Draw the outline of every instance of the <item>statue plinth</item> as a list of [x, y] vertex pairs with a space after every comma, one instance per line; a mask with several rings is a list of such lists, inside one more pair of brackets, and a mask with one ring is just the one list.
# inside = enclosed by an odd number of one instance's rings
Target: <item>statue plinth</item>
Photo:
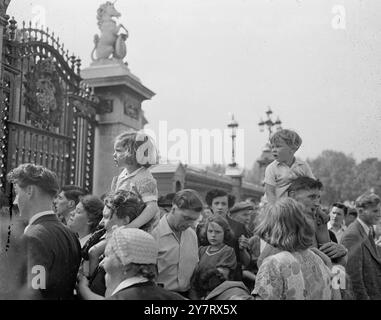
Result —
[[117, 175], [120, 172], [114, 167], [113, 156], [113, 145], [115, 137], [124, 131], [131, 129], [138, 130], [143, 129], [147, 121], [144, 116], [144, 112], [141, 107], [143, 101], [150, 99], [156, 94], [142, 84], [139, 78], [132, 74], [127, 65], [110, 59], [110, 61], [93, 63], [91, 66], [81, 71], [81, 76], [83, 79], [83, 83], [94, 89], [94, 93], [100, 98], [101, 102], [107, 104], [112, 112], [97, 115], [97, 124], [95, 140], [94, 178], [93, 193], [99, 195], [109, 191], [113, 176]]

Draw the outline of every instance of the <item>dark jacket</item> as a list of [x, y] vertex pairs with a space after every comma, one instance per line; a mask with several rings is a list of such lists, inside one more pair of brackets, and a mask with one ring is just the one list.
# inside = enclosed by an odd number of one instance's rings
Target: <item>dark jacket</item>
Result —
[[25, 268], [27, 279], [27, 285], [30, 289], [33, 295], [38, 298], [58, 300], [67, 299], [72, 299], [81, 259], [81, 247], [78, 239], [72, 231], [58, 220], [57, 216], [52, 214], [40, 217], [31, 225], [27, 229], [22, 239], [27, 253], [26, 255]]
[[346, 267], [347, 272], [352, 282], [354, 296], [356, 300], [362, 300], [366, 299], [377, 300], [381, 299], [381, 260], [380, 249], [375, 246], [373, 247], [369, 238], [361, 224], [356, 219], [345, 231], [340, 242], [349, 250], [348, 255], [348, 261]]
[[235, 299], [250, 300], [255, 299], [250, 294], [247, 288], [242, 282], [238, 281], [225, 281], [208, 294], [205, 300], [231, 300], [231, 298]]
[[105, 300], [186, 300], [185, 298], [178, 294], [174, 292], [169, 291], [157, 285], [151, 281], [146, 281], [148, 282], [139, 283], [132, 286], [124, 289], [109, 297]]

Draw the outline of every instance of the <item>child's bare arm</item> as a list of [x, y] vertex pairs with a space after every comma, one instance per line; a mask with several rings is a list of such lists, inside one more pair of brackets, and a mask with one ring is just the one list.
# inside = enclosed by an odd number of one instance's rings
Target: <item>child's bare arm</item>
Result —
[[268, 184], [265, 184], [265, 190], [266, 196], [268, 203], [274, 204], [276, 201], [276, 187]]
[[146, 206], [142, 213], [136, 218], [127, 225], [127, 227], [132, 228], [139, 228], [143, 226], [151, 220], [156, 214], [159, 210], [158, 206], [156, 201], [151, 201], [146, 203]]
[[89, 249], [89, 274], [90, 276], [93, 274], [99, 263], [99, 258], [104, 252], [106, 245], [106, 240], [104, 239]]
[[77, 284], [77, 289], [82, 299], [87, 300], [104, 300], [105, 298], [91, 291], [89, 287], [89, 283], [86, 277], [82, 276], [79, 281], [78, 286]]

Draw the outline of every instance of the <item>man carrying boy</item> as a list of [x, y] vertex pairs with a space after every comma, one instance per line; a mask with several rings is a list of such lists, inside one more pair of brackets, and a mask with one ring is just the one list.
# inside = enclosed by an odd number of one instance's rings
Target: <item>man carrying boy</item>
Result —
[[[320, 208], [320, 204], [321, 190], [323, 186], [320, 181], [307, 177], [297, 177], [291, 184], [288, 190], [288, 196], [304, 205], [305, 210], [304, 212], [314, 225], [315, 229], [315, 236], [313, 246], [318, 248], [322, 252], [328, 256], [334, 264], [340, 264], [345, 266], [347, 259], [347, 249], [342, 245], [331, 241], [327, 225], [329, 218]], [[261, 253], [258, 263], [260, 264], [266, 256], [274, 254], [275, 251], [268, 243]]]
[[285, 129], [281, 129], [273, 134], [270, 138], [270, 141], [272, 150], [272, 154], [275, 159], [266, 169], [264, 183], [265, 181], [265, 191], [267, 200], [269, 203], [273, 203], [279, 198], [287, 196], [287, 191], [292, 181], [298, 177], [303, 176], [314, 178], [311, 170], [308, 164], [301, 160], [296, 159], [294, 155], [296, 151], [300, 148], [302, 141], [301, 137], [294, 131]]

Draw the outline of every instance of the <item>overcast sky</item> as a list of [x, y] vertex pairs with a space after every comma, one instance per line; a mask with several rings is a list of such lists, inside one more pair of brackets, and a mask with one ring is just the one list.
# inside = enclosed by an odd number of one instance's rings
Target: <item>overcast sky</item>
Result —
[[[302, 158], [315, 157], [325, 149], [332, 149], [351, 154], [359, 161], [369, 157], [381, 157], [381, 1], [373, 0], [138, 0], [119, 0], [115, 6], [123, 14], [119, 20], [129, 31], [127, 62], [131, 71], [141, 79], [143, 84], [155, 92], [156, 96], [142, 105], [151, 128], [157, 131], [160, 119], [168, 122], [168, 131], [174, 128], [185, 129], [189, 134], [191, 129], [224, 129], [229, 121], [229, 112], [234, 112], [240, 128], [244, 129], [244, 165], [249, 168], [259, 155], [268, 135], [259, 131], [258, 122], [270, 105], [283, 122], [285, 128], [297, 129], [304, 141], [298, 155]], [[38, 1], [12, 0], [7, 12], [19, 21], [32, 19], [39, 15], [39, 5], [44, 9], [46, 25], [58, 35], [68, 49], [83, 58], [83, 67], [89, 66], [94, 34], [98, 33], [96, 10], [103, 1], [90, 0]]]

